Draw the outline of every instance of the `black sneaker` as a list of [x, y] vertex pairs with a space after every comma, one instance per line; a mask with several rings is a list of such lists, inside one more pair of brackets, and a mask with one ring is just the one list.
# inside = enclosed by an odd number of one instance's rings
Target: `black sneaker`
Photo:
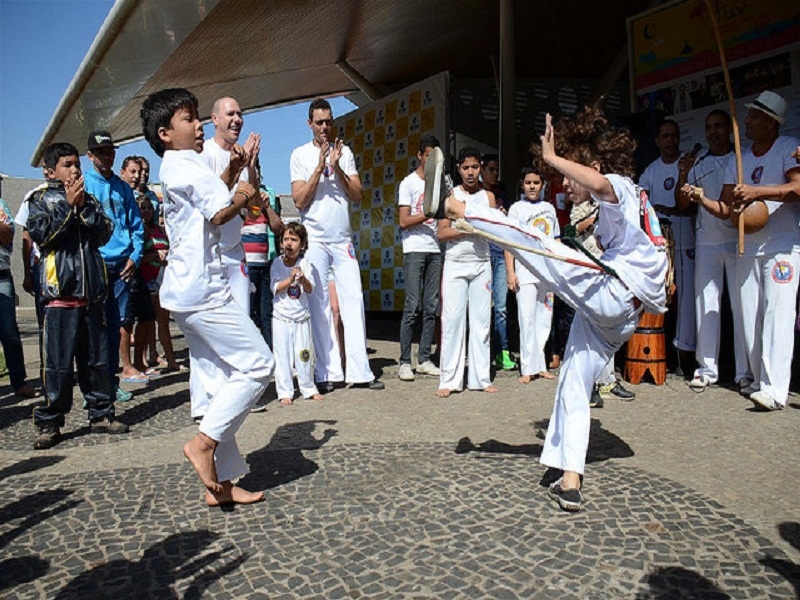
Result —
[[378, 380], [374, 380], [370, 382], [357, 383], [351, 384], [351, 387], [358, 389], [383, 390], [385, 389], [385, 384]]
[[327, 381], [323, 381], [318, 383], [317, 381], [316, 386], [320, 394], [330, 394], [335, 390], [335, 386], [333, 382]]
[[590, 408], [603, 408], [604, 404], [604, 401], [598, 390], [597, 386], [593, 386], [589, 404]]
[[267, 411], [267, 401], [263, 398], [259, 398], [250, 410], [251, 413], [259, 413]]
[[634, 400], [636, 396], [635, 393], [625, 389], [620, 383], [616, 381], [612, 383], [600, 386], [599, 391], [600, 396], [605, 400], [611, 400], [616, 399], [625, 402], [629, 402]]
[[570, 512], [576, 512], [580, 511], [582, 504], [584, 500], [581, 492], [579, 488], [566, 489], [562, 488], [561, 484], [562, 480], [560, 479], [549, 486], [549, 493], [551, 497], [557, 500], [560, 507], [564, 510]]
[[61, 441], [61, 435], [59, 427], [48, 425], [43, 426], [39, 426], [38, 431], [39, 433], [33, 444], [33, 448], [37, 450], [46, 449], [53, 447]]
[[129, 426], [112, 418], [106, 417], [90, 423], [90, 432], [95, 433], [120, 434], [129, 432]]

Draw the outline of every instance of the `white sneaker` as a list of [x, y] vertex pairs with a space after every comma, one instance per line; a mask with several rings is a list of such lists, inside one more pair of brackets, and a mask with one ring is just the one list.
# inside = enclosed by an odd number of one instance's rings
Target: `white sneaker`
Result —
[[690, 388], [696, 391], [702, 391], [710, 385], [710, 381], [706, 376], [702, 375], [697, 375], [688, 384]]
[[756, 391], [750, 395], [750, 399], [754, 404], [756, 409], [774, 411], [783, 409], [783, 405], [780, 404], [765, 391]]
[[420, 374], [434, 376], [440, 376], [440, 369], [434, 365], [431, 361], [426, 361], [419, 365], [416, 370], [416, 374]]
[[405, 363], [400, 365], [398, 376], [400, 380], [405, 381], [415, 381], [415, 376], [410, 364]]

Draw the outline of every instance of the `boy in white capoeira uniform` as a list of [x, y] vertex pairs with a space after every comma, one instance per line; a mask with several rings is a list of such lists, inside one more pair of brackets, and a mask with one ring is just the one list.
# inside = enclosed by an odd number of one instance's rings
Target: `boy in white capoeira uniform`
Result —
[[[580, 489], [588, 447], [590, 426], [590, 394], [595, 381], [614, 353], [634, 333], [642, 307], [657, 314], [665, 311], [665, 278], [667, 263], [664, 246], [656, 246], [640, 224], [640, 209], [644, 200], [629, 177], [633, 172], [632, 157], [635, 143], [626, 132], [612, 129], [600, 110], [588, 108], [571, 120], [561, 123], [557, 141], [549, 114], [546, 118], [546, 130], [541, 139], [541, 159], [564, 175], [564, 188], [573, 201], [580, 204], [593, 196], [600, 206], [595, 236], [605, 250], [601, 258], [607, 270], [600, 269], [582, 254], [556, 241], [525, 230], [499, 212], [474, 204], [457, 202], [451, 196], [446, 203], [446, 215], [451, 218], [465, 217], [468, 225], [491, 235], [576, 310], [557, 387], [555, 403], [539, 462], [564, 472], [562, 477], [550, 486], [550, 493], [564, 510], [579, 511], [584, 500]], [[661, 236], [653, 210], [648, 206], [650, 231], [655, 239]], [[530, 247], [549, 256], [511, 247], [514, 243]]]
[[[521, 263], [515, 260], [511, 252], [505, 251], [505, 257], [508, 289], [517, 294], [518, 317], [520, 329], [520, 383], [527, 384], [534, 378], [554, 379], [547, 369], [544, 351], [551, 327], [553, 315], [553, 293], [547, 285], [539, 281], [537, 277]], [[556, 238], [561, 235], [554, 205], [541, 199], [544, 184], [541, 174], [532, 168], [527, 166], [522, 169], [521, 180], [522, 198], [511, 206], [508, 212], [509, 218], [518, 222], [528, 230], [538, 230], [543, 237]]]
[[302, 397], [317, 400], [324, 399], [314, 384], [310, 316], [307, 296], [313, 292], [313, 267], [303, 256], [308, 244], [306, 228], [300, 223], [289, 223], [283, 231], [281, 244], [282, 254], [271, 264], [270, 285], [274, 295], [273, 304], [273, 346], [276, 364], [275, 379], [278, 396], [282, 405], [289, 405], [293, 403], [294, 389], [292, 369], [296, 369], [299, 389]]
[[[466, 354], [467, 323], [465, 315], [469, 318], [469, 349], [468, 388], [493, 393], [497, 389], [492, 385], [490, 369], [490, 341], [491, 293], [492, 277], [488, 242], [480, 237], [462, 233], [452, 228], [450, 219], [440, 219], [438, 226], [438, 239], [446, 244], [445, 257], [442, 275], [442, 313], [441, 318], [442, 336], [440, 358], [440, 381], [437, 396], [448, 397], [452, 391], [462, 391]], [[457, 164], [463, 182], [453, 190], [455, 201], [463, 205], [480, 205], [490, 209], [495, 207], [494, 195], [483, 188], [479, 178], [481, 167], [479, 149], [472, 147], [465, 147], [459, 153]]]
[[731, 141], [732, 123], [730, 115], [723, 110], [715, 109], [708, 114], [705, 121], [705, 133], [709, 148], [696, 154], [688, 153], [680, 159], [678, 184], [675, 198], [681, 211], [697, 203], [695, 273], [696, 351], [695, 355], [698, 365], [689, 386], [697, 392], [718, 381], [721, 314], [721, 302], [724, 280], [727, 280], [733, 319], [733, 335], [736, 372], [735, 381], [749, 385], [752, 381], [752, 374], [748, 369], [742, 336], [741, 306], [736, 284], [736, 246], [737, 232], [729, 218], [722, 217], [719, 210], [719, 200], [728, 162], [734, 159], [733, 146]]
[[754, 378], [752, 384], [740, 390], [760, 409], [777, 410], [784, 408], [787, 402], [794, 343], [794, 327], [800, 263], [800, 207], [797, 203], [800, 192], [800, 168], [792, 155], [799, 143], [797, 138], [779, 135], [779, 128], [785, 121], [788, 104], [780, 95], [766, 90], [752, 102], [745, 105], [748, 109], [745, 134], [754, 143], [742, 152], [744, 181], [738, 185], [734, 160], [728, 163], [721, 199], [724, 206], [741, 206], [754, 201], [764, 201], [770, 216], [761, 230], [746, 236], [744, 254], [737, 261], [737, 285], [740, 294], [743, 323], [743, 334], [748, 363]]
[[208, 505], [257, 502], [264, 499], [262, 492], [250, 492], [234, 485], [232, 481], [248, 473], [248, 466], [239, 452], [235, 435], [252, 406], [264, 391], [272, 374], [274, 363], [271, 352], [247, 313], [234, 301], [224, 273], [219, 251], [220, 225], [236, 218], [249, 203], [262, 201], [251, 184], [240, 183], [233, 195], [201, 157], [203, 131], [198, 116], [198, 103], [194, 95], [186, 89], [167, 89], [150, 95], [143, 104], [141, 114], [144, 136], [157, 155], [163, 157], [160, 172], [164, 193], [163, 215], [170, 240], [169, 261], [160, 290], [161, 306], [170, 311], [184, 334], [191, 356], [203, 358], [222, 372], [220, 385], [210, 402], [195, 437], [184, 445], [183, 450], [206, 488], [205, 500]]

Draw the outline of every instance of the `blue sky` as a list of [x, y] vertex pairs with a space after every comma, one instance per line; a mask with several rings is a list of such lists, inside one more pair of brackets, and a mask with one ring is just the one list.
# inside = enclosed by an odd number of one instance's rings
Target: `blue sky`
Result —
[[[0, 0], [0, 172], [13, 177], [41, 178], [41, 170], [30, 166], [30, 158], [50, 119], [113, 4], [113, 0]], [[289, 169], [289, 155], [294, 148], [310, 139], [310, 131], [307, 126], [307, 103], [246, 115], [242, 139], [252, 130], [262, 134], [261, 162], [267, 183], [281, 193], [290, 192]], [[128, 154], [142, 154], [151, 160], [154, 181], [157, 177], [159, 160], [144, 141], [121, 146], [117, 154], [117, 167]], [[353, 105], [345, 99], [332, 100], [335, 117], [354, 109]], [[205, 125], [206, 138], [213, 136], [213, 128]], [[59, 140], [82, 144], [86, 140]], [[89, 167], [84, 157], [84, 170]]]

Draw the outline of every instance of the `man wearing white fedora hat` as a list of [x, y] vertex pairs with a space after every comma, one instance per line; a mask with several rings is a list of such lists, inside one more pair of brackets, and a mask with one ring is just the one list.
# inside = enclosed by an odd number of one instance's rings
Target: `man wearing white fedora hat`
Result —
[[784, 408], [787, 401], [794, 341], [794, 326], [800, 264], [800, 183], [800, 166], [792, 156], [800, 142], [797, 138], [779, 135], [779, 128], [785, 121], [788, 104], [780, 95], [771, 91], [764, 91], [755, 100], [746, 104], [745, 135], [753, 143], [743, 151], [743, 182], [737, 182], [735, 162], [729, 161], [721, 200], [734, 208], [756, 201], [765, 201], [770, 217], [764, 227], [746, 238], [744, 255], [737, 260], [736, 276], [742, 305], [743, 329], [748, 360], [755, 381], [741, 390], [758, 409], [777, 410]]

